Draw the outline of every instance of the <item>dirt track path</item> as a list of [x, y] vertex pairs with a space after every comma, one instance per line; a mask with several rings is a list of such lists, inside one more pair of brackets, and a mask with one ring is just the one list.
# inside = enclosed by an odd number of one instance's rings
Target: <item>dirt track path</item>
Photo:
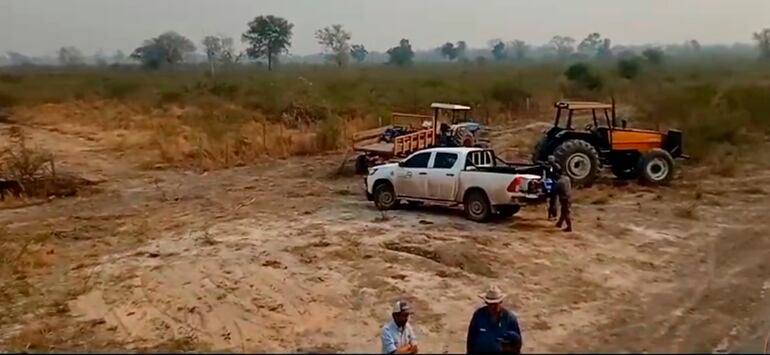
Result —
[[[768, 278], [766, 208], [770, 202], [767, 173], [732, 179], [705, 178], [662, 189], [601, 185], [577, 193], [575, 234], [560, 234], [543, 218], [544, 211], [527, 209], [510, 221], [482, 225], [465, 221], [455, 211], [443, 209], [404, 210], [381, 214], [363, 199], [359, 178], [330, 179], [327, 174], [339, 164], [338, 154], [294, 159], [201, 174], [171, 171], [141, 171], [126, 157], [120, 158], [100, 149], [98, 140], [75, 143], [67, 132], [37, 131], [40, 141], [57, 148], [63, 167], [105, 177], [101, 193], [15, 210], [0, 211], [8, 236], [21, 238], [43, 232], [57, 236], [34, 245], [34, 255], [55, 255], [38, 271], [25, 273], [25, 281], [38, 292], [18, 303], [1, 324], [5, 342], [14, 346], [43, 320], [60, 319], [59, 325], [88, 335], [93, 340], [45, 338], [46, 344], [60, 350], [101, 345], [93, 339], [116, 339], [100, 346], [167, 349], [206, 348], [236, 351], [378, 351], [378, 328], [387, 318], [388, 306], [399, 297], [411, 300], [418, 311], [414, 319], [423, 352], [462, 352], [468, 318], [479, 302], [476, 295], [487, 283], [497, 282], [510, 294], [508, 305], [518, 313], [525, 333], [525, 351], [709, 351], [723, 341], [727, 348], [758, 326], [752, 314], [763, 301], [762, 287]], [[65, 309], [42, 317], [30, 317], [36, 309]], [[35, 304], [45, 299], [54, 305]]]

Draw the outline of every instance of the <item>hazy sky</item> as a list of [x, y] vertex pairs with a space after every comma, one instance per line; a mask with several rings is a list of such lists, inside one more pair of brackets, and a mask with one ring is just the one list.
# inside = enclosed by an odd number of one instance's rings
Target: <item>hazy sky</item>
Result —
[[546, 42], [555, 34], [569, 35], [579, 40], [594, 30], [612, 39], [614, 43], [634, 44], [655, 43], [679, 43], [694, 38], [704, 44], [719, 43], [751, 42], [751, 33], [770, 26], [770, 0], [417, 0], [0, 0], [0, 53], [12, 50], [34, 55], [54, 54], [58, 47], [72, 45], [89, 54], [101, 48], [108, 53], [121, 49], [128, 54], [144, 40], [167, 30], [175, 30], [198, 43], [205, 34], [223, 33], [239, 39], [248, 21], [259, 15], [271, 14], [284, 17], [295, 24], [292, 53], [307, 54], [321, 51], [312, 36], [316, 29], [339, 22], [353, 32], [353, 43], [364, 43], [368, 49], [381, 51], [393, 46], [403, 37], [409, 38], [416, 49], [434, 48], [447, 41], [466, 40], [470, 47], [483, 47], [491, 38], [520, 39], [537, 44]]

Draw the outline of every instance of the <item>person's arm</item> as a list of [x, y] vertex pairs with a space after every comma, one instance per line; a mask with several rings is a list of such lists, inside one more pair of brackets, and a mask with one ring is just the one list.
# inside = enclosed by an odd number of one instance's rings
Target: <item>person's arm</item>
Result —
[[381, 335], [382, 349], [383, 353], [388, 354], [393, 354], [398, 350], [395, 344], [396, 344], [395, 340], [389, 332], [384, 327], [381, 331]]
[[475, 343], [477, 336], [477, 315], [476, 311], [473, 315], [468, 328], [467, 338], [466, 345], [466, 350], [468, 354], [473, 353], [475, 347]]
[[508, 331], [512, 331], [516, 332], [519, 336], [520, 341], [518, 345], [519, 345], [519, 352], [520, 352], [522, 344], [523, 344], [523, 336], [521, 332], [517, 318], [512, 312], [508, 311], [511, 319], [508, 325]]

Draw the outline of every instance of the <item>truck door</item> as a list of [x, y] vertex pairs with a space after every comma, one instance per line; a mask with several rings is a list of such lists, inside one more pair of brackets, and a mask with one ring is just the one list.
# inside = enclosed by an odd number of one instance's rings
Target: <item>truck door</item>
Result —
[[396, 171], [396, 194], [401, 197], [427, 198], [428, 164], [433, 153], [431, 152], [419, 153], [410, 157], [406, 160], [401, 165]]
[[456, 196], [457, 184], [459, 177], [458, 173], [459, 169], [457, 168], [460, 164], [457, 153], [443, 152], [436, 152], [431, 167], [428, 172], [428, 191], [430, 199], [448, 201], [454, 201]]

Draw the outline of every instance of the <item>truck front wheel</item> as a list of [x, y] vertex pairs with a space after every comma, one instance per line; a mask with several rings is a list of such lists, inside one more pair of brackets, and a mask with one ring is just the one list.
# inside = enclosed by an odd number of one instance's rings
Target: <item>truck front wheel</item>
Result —
[[481, 222], [485, 222], [489, 220], [492, 214], [490, 203], [485, 193], [479, 190], [473, 190], [468, 193], [464, 200], [464, 206], [466, 217], [472, 221]]
[[390, 183], [386, 182], [381, 182], [375, 186], [373, 195], [374, 199], [375, 206], [380, 210], [390, 210], [395, 208], [398, 204], [398, 200], [393, 187]]

